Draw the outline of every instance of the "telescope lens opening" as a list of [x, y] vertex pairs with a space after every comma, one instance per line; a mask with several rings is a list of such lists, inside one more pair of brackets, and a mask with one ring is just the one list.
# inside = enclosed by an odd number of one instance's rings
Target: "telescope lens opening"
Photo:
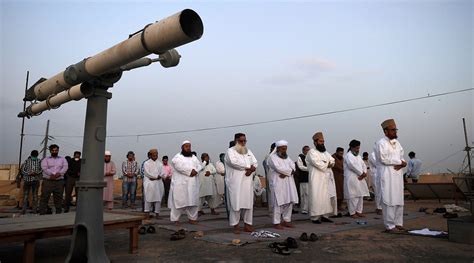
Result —
[[203, 32], [203, 24], [201, 19], [198, 14], [194, 11], [190, 9], [186, 9], [184, 10], [183, 10], [180, 16], [180, 24], [183, 31], [188, 37], [195, 40], [200, 38], [202, 36]]

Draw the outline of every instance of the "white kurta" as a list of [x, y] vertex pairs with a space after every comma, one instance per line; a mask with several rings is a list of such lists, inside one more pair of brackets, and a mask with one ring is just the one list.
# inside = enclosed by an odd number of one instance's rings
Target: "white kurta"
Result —
[[[270, 185], [272, 189], [271, 191], [274, 198], [273, 198], [272, 202], [274, 207], [283, 205], [291, 203], [295, 204], [299, 202], [298, 197], [296, 186], [292, 173], [295, 171], [295, 164], [289, 156], [285, 159], [280, 158], [276, 153], [273, 153], [268, 160], [269, 172], [271, 180], [272, 180]], [[280, 178], [280, 174], [287, 176], [284, 178]]]
[[344, 159], [344, 198], [349, 199], [367, 196], [370, 196], [366, 181], [364, 179], [360, 180], [357, 178], [364, 173], [367, 173], [367, 168], [363, 160], [359, 155], [355, 157], [350, 151], [345, 154]]
[[311, 149], [306, 156], [306, 162], [309, 174], [309, 212], [311, 217], [315, 217], [328, 214], [337, 214], [337, 203], [334, 176], [332, 170], [329, 166], [333, 166], [335, 162], [334, 158], [327, 152], [322, 153], [315, 149]]
[[198, 206], [199, 202], [199, 176], [197, 175], [193, 177], [190, 176], [191, 172], [194, 169], [198, 174], [202, 167], [201, 163], [194, 154], [190, 157], [186, 157], [179, 153], [172, 158], [173, 174], [170, 188], [170, 192], [168, 202], [169, 207], [174, 207], [178, 209], [190, 206]]
[[[214, 176], [216, 173], [216, 169], [212, 163], [209, 163], [207, 166], [205, 162], [202, 163], [202, 164], [204, 168], [199, 172], [200, 187], [199, 196], [202, 197], [209, 196], [213, 196], [217, 194], [217, 191]], [[209, 176], [205, 176], [205, 175], [208, 170], [211, 174]]]
[[383, 203], [389, 206], [404, 206], [404, 190], [403, 173], [402, 169], [396, 171], [394, 168], [395, 165], [400, 165], [402, 164], [404, 152], [402, 147], [397, 139], [389, 140], [386, 136], [377, 142], [374, 149], [376, 159], [377, 175], [380, 181], [380, 191]]
[[225, 181], [227, 189], [228, 203], [229, 209], [236, 211], [240, 211], [240, 209], [253, 209], [253, 201], [254, 197], [253, 190], [253, 178], [252, 173], [249, 177], [245, 175], [245, 169], [250, 168], [252, 164], [255, 168], [258, 164], [256, 159], [252, 152], [248, 150], [247, 154], [241, 154], [236, 151], [234, 147], [230, 147], [227, 151], [225, 158], [226, 165], [225, 166], [226, 170]]
[[145, 194], [145, 202], [161, 202], [162, 198], [164, 194], [164, 185], [162, 179], [156, 180], [150, 180], [150, 178], [156, 179], [165, 176], [162, 163], [158, 160], [154, 161], [151, 158], [144, 163], [144, 177], [143, 181]]
[[216, 185], [217, 193], [219, 195], [223, 195], [225, 186], [224, 181], [225, 168], [224, 164], [220, 161], [219, 161], [215, 163], [215, 167], [217, 172], [214, 176]]

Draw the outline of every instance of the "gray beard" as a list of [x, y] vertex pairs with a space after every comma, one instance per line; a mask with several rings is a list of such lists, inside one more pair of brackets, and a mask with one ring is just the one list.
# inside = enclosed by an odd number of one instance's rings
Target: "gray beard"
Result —
[[286, 154], [284, 154], [284, 155], [278, 152], [277, 151], [277, 156], [281, 158], [282, 159], [287, 159], [288, 155]]
[[235, 150], [240, 154], [247, 154], [248, 152], [248, 150], [246, 146], [243, 146], [237, 143], [235, 146]]

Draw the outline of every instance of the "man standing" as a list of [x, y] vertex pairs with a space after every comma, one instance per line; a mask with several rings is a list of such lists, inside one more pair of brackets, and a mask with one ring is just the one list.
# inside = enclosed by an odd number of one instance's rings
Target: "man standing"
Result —
[[414, 183], [417, 183], [419, 179], [419, 175], [421, 174], [421, 169], [422, 163], [419, 159], [414, 156], [416, 156], [415, 152], [411, 151], [408, 155], [410, 159], [408, 162], [407, 173], [407, 177], [412, 179], [413, 184]]
[[170, 186], [171, 182], [172, 174], [173, 173], [171, 165], [169, 165], [168, 160], [169, 159], [166, 155], [162, 157], [163, 171], [164, 171], [163, 182], [165, 191], [163, 199], [163, 203], [166, 204], [167, 204], [169, 195]]
[[402, 147], [398, 141], [397, 130], [398, 130], [395, 122], [392, 118], [384, 121], [381, 125], [383, 129], [385, 136], [377, 142], [374, 148], [376, 159], [377, 172], [380, 179], [382, 204], [384, 224], [387, 232], [404, 231], [403, 224], [404, 189], [402, 169], [408, 165], [403, 158], [404, 152]]
[[322, 131], [314, 134], [312, 139], [316, 149], [310, 149], [306, 157], [306, 161], [309, 174], [309, 209], [312, 222], [316, 224], [321, 224], [321, 222], [334, 222], [328, 218], [328, 216], [337, 214], [337, 205], [336, 192], [333, 173], [331, 168], [335, 166], [335, 160], [326, 150], [324, 143], [325, 142]]
[[66, 184], [65, 191], [65, 208], [64, 212], [66, 213], [69, 212], [70, 206], [72, 206], [72, 191], [74, 190], [76, 197], [76, 202], [78, 199], [78, 192], [75, 188], [76, 182], [79, 180], [81, 167], [81, 152], [77, 151], [75, 151], [72, 158], [68, 160], [68, 167]]
[[240, 228], [239, 224], [241, 212], [243, 211], [244, 227], [244, 232], [253, 232], [252, 222], [253, 218], [253, 181], [252, 175], [256, 170], [258, 164], [256, 159], [252, 152], [246, 147], [246, 136], [242, 133], [238, 133], [234, 135], [235, 146], [228, 149], [225, 158], [226, 175], [225, 177], [227, 201], [228, 201], [229, 221], [230, 226], [233, 226], [235, 235], [240, 233]]
[[128, 201], [130, 198], [130, 208], [134, 209], [135, 207], [136, 192], [137, 186], [137, 178], [140, 174], [140, 170], [138, 164], [135, 160], [135, 155], [133, 151], [129, 151], [127, 154], [127, 159], [122, 164], [122, 209], [126, 209], [128, 205]]
[[[269, 177], [270, 175], [268, 169], [269, 171], [268, 163], [270, 154], [272, 153], [276, 146], [275, 147], [275, 143], [272, 143], [270, 147], [270, 151], [269, 154], [267, 154], [262, 162], [265, 174], [265, 182], [267, 198], [270, 204], [272, 203], [272, 197], [270, 183], [271, 185], [271, 178]], [[268, 206], [268, 207], [270, 215], [271, 217], [273, 209], [272, 205], [271, 205]]]
[[219, 203], [217, 204], [221, 204], [223, 199], [224, 199], [225, 187], [224, 179], [225, 173], [225, 167], [224, 163], [225, 153], [221, 153], [219, 156], [219, 161], [216, 162], [215, 165], [216, 170], [215, 179], [216, 186], [218, 198], [219, 198]]
[[144, 191], [145, 195], [144, 212], [146, 213], [150, 213], [154, 205], [154, 210], [156, 218], [159, 218], [159, 215], [161, 207], [161, 201], [163, 197], [164, 191], [164, 186], [162, 178], [164, 175], [163, 167], [162, 163], [158, 159], [158, 149], [150, 149], [150, 154], [151, 158], [144, 163]]
[[26, 214], [28, 198], [31, 191], [32, 199], [32, 204], [29, 205], [33, 208], [33, 213], [36, 213], [38, 202], [38, 198], [39, 180], [42, 173], [41, 165], [41, 161], [38, 157], [38, 150], [33, 150], [27, 160], [22, 164], [21, 169], [21, 174], [23, 178], [24, 182], [23, 187], [23, 203], [22, 214]]
[[65, 158], [58, 155], [59, 151], [59, 146], [55, 144], [49, 145], [49, 149], [51, 156], [44, 158], [41, 162], [41, 166], [43, 173], [43, 179], [39, 211], [40, 209], [40, 215], [46, 214], [47, 210], [47, 207], [51, 194], [53, 194], [53, 198], [56, 211], [56, 214], [60, 214], [62, 211], [63, 197], [64, 179], [64, 175], [68, 169], [68, 164]]
[[[294, 226], [291, 222], [292, 209], [294, 204], [298, 203], [298, 196], [295, 183], [293, 176], [295, 172], [295, 164], [287, 154], [287, 148], [288, 142], [284, 140], [276, 141], [276, 151], [270, 155], [269, 162], [268, 161], [270, 178], [272, 179], [272, 192], [273, 196], [272, 200], [273, 212], [273, 223], [276, 229], [283, 229], [283, 227], [288, 227], [293, 228]], [[280, 221], [283, 217], [283, 222]]]
[[367, 167], [362, 159], [359, 154], [360, 148], [360, 141], [352, 140], [349, 145], [350, 148], [344, 158], [344, 195], [347, 201], [349, 215], [353, 218], [365, 217], [363, 214], [363, 197], [369, 195], [367, 184], [364, 179], [367, 177]]
[[[263, 188], [260, 177], [262, 176], [258, 175], [257, 176], [254, 172], [253, 177], [253, 189], [255, 197], [261, 196], [262, 203], [262, 207], [264, 207], [268, 205], [267, 202], [266, 190], [267, 189]], [[254, 200], [255, 202], [255, 199]]]
[[344, 198], [344, 149], [341, 147], [337, 147], [336, 152], [331, 156], [334, 158], [335, 162], [334, 167], [333, 165], [332, 170], [334, 177], [335, 185], [336, 189], [337, 203], [338, 210], [342, 210], [342, 205]]
[[172, 160], [173, 172], [168, 202], [168, 206], [171, 210], [170, 215], [170, 221], [178, 225], [181, 214], [185, 212], [191, 224], [197, 224], [199, 197], [199, 178], [198, 176], [199, 172], [202, 168], [202, 164], [191, 151], [191, 142], [186, 140], [182, 143], [181, 152], [175, 155]]
[[202, 153], [201, 158], [203, 169], [199, 173], [200, 186], [199, 195], [200, 199], [199, 206], [199, 215], [203, 215], [205, 214], [202, 210], [203, 203], [207, 202], [211, 210], [211, 215], [216, 215], [220, 214], [214, 210], [218, 206], [218, 201], [216, 185], [214, 177], [217, 171], [213, 164], [210, 161], [209, 155], [206, 153]]
[[308, 196], [309, 192], [308, 179], [308, 169], [306, 163], [306, 156], [310, 148], [309, 146], [305, 145], [302, 149], [302, 154], [299, 155], [298, 158], [296, 165], [297, 175], [299, 179], [300, 187], [299, 186], [300, 192], [300, 210], [302, 214], [308, 214]]
[[114, 176], [116, 173], [116, 167], [115, 163], [111, 160], [111, 152], [109, 151], [105, 151], [104, 164], [104, 181], [106, 182], [106, 186], [103, 190], [103, 199], [108, 210], [112, 210], [113, 209], [113, 205], [114, 183]]
[[370, 176], [372, 176], [371, 180], [374, 193], [374, 197], [376, 209], [375, 211], [377, 215], [382, 215], [382, 206], [380, 190], [381, 187], [380, 182], [380, 178], [378, 175], [376, 165], [376, 160], [375, 153], [372, 151], [369, 156], [369, 160], [370, 172], [371, 170]]
[[140, 170], [140, 174], [139, 179], [141, 179], [141, 185], [140, 183], [142, 196], [141, 202], [142, 204], [142, 212], [144, 212], [145, 206], [145, 199], [144, 182], [144, 166], [145, 162], [149, 160], [151, 157], [151, 156], [150, 152], [147, 152], [147, 159], [142, 162]]

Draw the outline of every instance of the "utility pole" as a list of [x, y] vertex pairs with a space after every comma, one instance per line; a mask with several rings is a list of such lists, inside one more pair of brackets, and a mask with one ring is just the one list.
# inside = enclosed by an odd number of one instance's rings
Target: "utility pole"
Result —
[[470, 152], [472, 148], [469, 145], [467, 134], [465, 119], [464, 117], [463, 119], [463, 123], [465, 139], [466, 146], [465, 149], [467, 156], [468, 166], [469, 176], [472, 176], [471, 159]]
[[46, 132], [45, 137], [43, 141], [44, 142], [43, 151], [43, 159], [46, 158], [46, 153], [48, 145], [49, 133], [49, 128], [50, 120], [47, 120]]
[[[20, 175], [22, 159], [22, 151], [23, 145], [24, 133], [25, 117], [22, 118], [22, 123], [20, 137], [20, 148], [19, 152], [18, 169], [18, 176]], [[25, 97], [28, 88], [29, 72], [28, 70], [27, 73], [26, 78], [25, 93]], [[23, 107], [23, 111], [27, 110], [26, 109], [26, 101], [24, 101]], [[17, 179], [19, 179], [18, 177]]]

